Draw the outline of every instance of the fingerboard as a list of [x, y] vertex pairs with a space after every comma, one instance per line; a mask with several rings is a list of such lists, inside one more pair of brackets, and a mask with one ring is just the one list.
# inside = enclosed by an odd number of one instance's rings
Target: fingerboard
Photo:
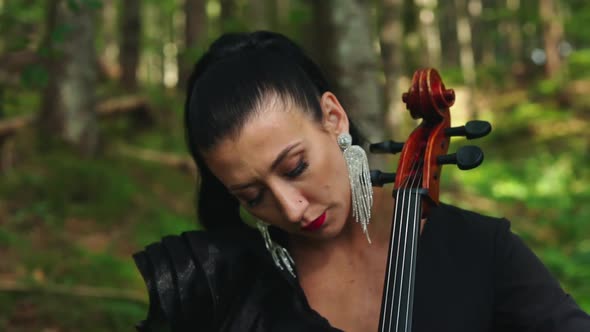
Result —
[[410, 332], [412, 328], [412, 318], [417, 250], [422, 207], [422, 196], [420, 191], [415, 189], [399, 189], [396, 193], [396, 203], [388, 255], [386, 273], [385, 277], [379, 326], [379, 331], [384, 332], [394, 331], [399, 332]]

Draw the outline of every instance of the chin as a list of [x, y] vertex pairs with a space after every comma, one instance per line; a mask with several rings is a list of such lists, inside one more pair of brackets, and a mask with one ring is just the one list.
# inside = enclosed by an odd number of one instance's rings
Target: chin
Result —
[[314, 238], [319, 238], [326, 239], [326, 240], [335, 238], [341, 233], [344, 226], [344, 224], [342, 223], [326, 223], [324, 226], [311, 234]]

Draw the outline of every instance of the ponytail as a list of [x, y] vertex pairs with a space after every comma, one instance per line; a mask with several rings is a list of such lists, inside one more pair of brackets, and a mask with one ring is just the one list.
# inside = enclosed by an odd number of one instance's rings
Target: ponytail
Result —
[[206, 230], [211, 230], [244, 225], [240, 216], [240, 206], [239, 202], [226, 188], [210, 171], [203, 161], [197, 162], [199, 170], [199, 189], [197, 195], [197, 207], [199, 222]]

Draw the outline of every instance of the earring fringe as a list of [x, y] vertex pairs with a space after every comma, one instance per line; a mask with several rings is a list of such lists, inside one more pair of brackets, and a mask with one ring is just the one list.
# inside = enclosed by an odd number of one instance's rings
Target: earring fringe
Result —
[[270, 253], [275, 265], [281, 270], [287, 269], [287, 270], [295, 279], [296, 277], [293, 267], [295, 263], [287, 250], [283, 247], [271, 239], [270, 234], [268, 228], [269, 225], [259, 220], [255, 223], [262, 236], [264, 240], [266, 248]]
[[347, 167], [351, 189], [353, 216], [357, 222], [361, 224], [362, 229], [366, 236], [369, 243], [372, 243], [368, 231], [368, 227], [371, 217], [371, 209], [373, 202], [373, 195], [372, 186], [370, 178], [370, 170], [366, 153], [359, 145], [352, 145], [352, 137], [348, 134], [341, 134], [338, 138], [338, 142], [343, 152]]

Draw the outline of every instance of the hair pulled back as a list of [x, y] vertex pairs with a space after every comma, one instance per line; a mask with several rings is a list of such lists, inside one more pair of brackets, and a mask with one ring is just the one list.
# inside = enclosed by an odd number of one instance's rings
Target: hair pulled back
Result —
[[[233, 33], [223, 35], [213, 43], [205, 54], [197, 62], [188, 81], [184, 118], [187, 139], [190, 152], [199, 170], [200, 182], [197, 205], [199, 220], [204, 227], [210, 230], [233, 226], [242, 225], [239, 209], [239, 202], [211, 172], [204, 161], [201, 152], [212, 148], [223, 139], [231, 135], [237, 135], [245, 123], [256, 111], [257, 107], [270, 92], [276, 94], [284, 101], [289, 101], [318, 121], [321, 121], [322, 113], [319, 101], [322, 94], [331, 89], [316, 64], [292, 41], [280, 34], [263, 31], [250, 33]], [[355, 142], [359, 140], [359, 136], [352, 123], [350, 132]]]

